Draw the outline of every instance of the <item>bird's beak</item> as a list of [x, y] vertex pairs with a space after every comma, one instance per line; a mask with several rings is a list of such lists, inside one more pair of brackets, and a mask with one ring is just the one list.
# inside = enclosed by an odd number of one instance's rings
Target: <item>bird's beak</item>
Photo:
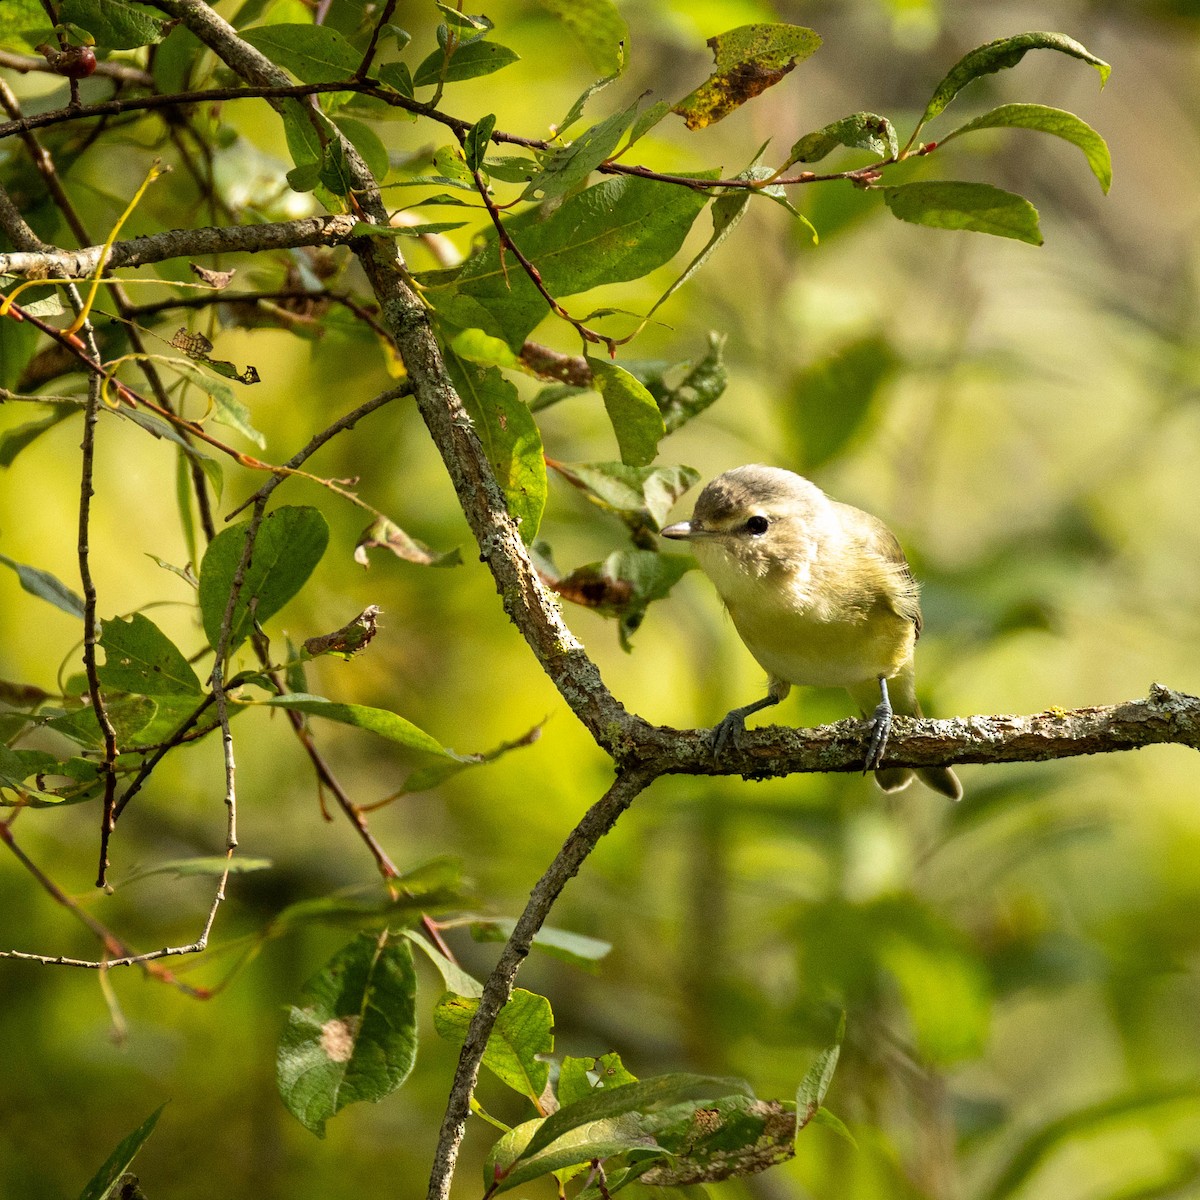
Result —
[[684, 521], [667, 526], [661, 530], [661, 536], [677, 540], [686, 540], [704, 536], [708, 531], [689, 521]]

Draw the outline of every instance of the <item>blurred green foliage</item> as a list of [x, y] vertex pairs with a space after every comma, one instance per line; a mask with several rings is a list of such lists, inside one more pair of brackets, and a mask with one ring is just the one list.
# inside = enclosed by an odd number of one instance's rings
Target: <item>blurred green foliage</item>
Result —
[[[1200, 28], [1195, 4], [1039, 6], [886, 2], [812, 6], [745, 0], [619, 5], [630, 29], [620, 96], [683, 95], [711, 68], [702, 40], [744, 22], [787, 19], [816, 27], [825, 45], [790, 78], [714, 127], [685, 137], [663, 122], [638, 147], [663, 170], [740, 169], [769, 137], [782, 146], [853, 111], [917, 115], [948, 65], [973, 46], [1035, 24], [1065, 28], [1116, 69], [1102, 98], [1090, 71], [1036, 54], [957, 99], [964, 119], [1033, 93], [1080, 114], [1109, 140], [1117, 175], [1106, 200], [1069, 146], [1016, 131], [978, 134], [946, 150], [959, 176], [996, 181], [1037, 204], [1045, 246], [903, 225], [844, 181], [792, 191], [819, 245], [780, 206], [756, 203], [689, 285], [669, 299], [632, 348], [637, 359], [702, 360], [710, 329], [725, 333], [726, 394], [663, 442], [658, 459], [712, 474], [747, 461], [810, 469], [827, 492], [888, 518], [924, 582], [923, 703], [938, 715], [1109, 703], [1144, 694], [1152, 680], [1200, 691], [1200, 437], [1196, 199], [1179, 170], [1200, 130], [1192, 98]], [[917, 788], [888, 801], [857, 776], [772, 781], [663, 779], [637, 801], [561, 898], [554, 924], [614, 946], [592, 969], [535, 953], [520, 983], [552, 1000], [557, 1055], [617, 1053], [636, 1076], [686, 1070], [747, 1078], [758, 1095], [788, 1098], [846, 1014], [846, 1036], [827, 1101], [856, 1139], [813, 1124], [786, 1165], [719, 1188], [729, 1196], [1103, 1200], [1194, 1195], [1200, 1185], [1200, 828], [1194, 753], [1166, 747], [1135, 756], [962, 771], [968, 798], [956, 808]], [[151, 1198], [421, 1196], [457, 1050], [433, 1034], [442, 977], [417, 961], [419, 1056], [403, 1089], [380, 1104], [348, 1107], [317, 1142], [280, 1104], [274, 1056], [289, 1006], [350, 935], [334, 922], [279, 920], [291, 905], [374, 884], [375, 866], [347, 822], [324, 820], [320, 791], [282, 713], [253, 712], [239, 751], [239, 842], [273, 867], [233, 877], [206, 956], [169, 962], [183, 982], [222, 989], [208, 1001], [135, 976], [0, 962], [7, 1039], [0, 1069], [0, 1192], [33, 1200], [77, 1194], [116, 1145], [163, 1101], [170, 1101], [135, 1165]], [[365, 573], [352, 560], [365, 518], [304, 478], [287, 482], [287, 504], [321, 506], [331, 548], [278, 620], [297, 644], [380, 605], [380, 633], [353, 661], [307, 663], [308, 689], [342, 703], [399, 711], [444, 746], [482, 752], [545, 722], [540, 740], [372, 813], [371, 828], [403, 871], [451, 853], [468, 884], [438, 897], [510, 918], [583, 809], [608, 783], [609, 767], [548, 684], [506, 619], [416, 412], [401, 400], [330, 445], [313, 469], [340, 480], [438, 551], [463, 546], [463, 566], [435, 572], [378, 552]], [[212, 877], [149, 874], [155, 863], [220, 853], [225, 835], [220, 747], [208, 740], [163, 766], [117, 829], [110, 893], [95, 892], [96, 804], [19, 814], [20, 846], [87, 910], [141, 949], [194, 940], [211, 899]], [[162, 568], [199, 558], [178, 525], [174, 449], [114, 420], [101, 430], [91, 550], [105, 613], [143, 610], [179, 645], [200, 645], [189, 583]], [[659, 724], [708, 725], [759, 689], [759, 673], [696, 572], [650, 608], [628, 656], [603, 616], [572, 607], [567, 616], [623, 703]], [[255, 364], [264, 382], [244, 395], [275, 462], [392, 378], [371, 330], [347, 313], [317, 327], [281, 302], [277, 328], [195, 323], [223, 361]], [[518, 57], [501, 74], [456, 82], [449, 109], [542, 137], [595, 75], [587, 49], [566, 41], [551, 6], [515, 0], [492, 13]], [[0, 533], [7, 556], [74, 581], [78, 423], [50, 426], [0, 472]], [[160, 147], [151, 117], [134, 117], [94, 144], [81, 124], [44, 131], [60, 174], [98, 238], [115, 223]], [[227, 205], [279, 219], [307, 210], [280, 182], [290, 168], [274, 115], [249, 103], [194, 114], [197, 129], [227, 142], [211, 165]], [[0, 571], [0, 676], [53, 691], [79, 668], [79, 619], [33, 595]], [[95, 940], [5, 852], [0, 859], [0, 945], [91, 958]], [[427, 759], [397, 743], [323, 723], [318, 740], [348, 791], [362, 803], [392, 796]], [[627, 529], [552, 472], [541, 532], [565, 568], [628, 549]], [[566, 464], [611, 461], [614, 437], [595, 401], [569, 395], [536, 415], [547, 454]], [[225, 220], [179, 169], [149, 190], [125, 234]], [[27, 220], [50, 242], [72, 240], [16, 138], [0, 142], [0, 175]], [[382, 125], [383, 148], [403, 170], [432, 174], [436, 147], [424, 126]], [[203, 63], [193, 39], [177, 28], [157, 49], [154, 72], [176, 87]], [[839, 697], [811, 692], [791, 701], [778, 719], [812, 724], [847, 715]], [[475, 1196], [494, 1132], [472, 1123], [458, 1193]], [[13, 386], [31, 345], [29, 329], [4, 323], [0, 384]], [[495, 950], [456, 926], [444, 934], [468, 971], [485, 975]], [[30, 112], [66, 97], [47, 77], [6, 75]], [[671, 281], [669, 269], [622, 290], [620, 307], [645, 312]], [[481, 1103], [510, 1125], [530, 1114], [500, 1083], [483, 1081]], [[253, 493], [262, 477], [227, 469], [222, 514]], [[293, 252], [288, 272], [301, 284], [329, 271], [328, 256]], [[417, 46], [433, 45], [433, 5], [402, 16]], [[538, 340], [572, 354], [579, 342], [565, 324], [543, 321]], [[237, 285], [278, 287], [277, 267], [245, 261]], [[404, 244], [415, 268], [444, 269], [424, 241]], [[358, 5], [334, 1], [330, 25], [350, 32]], [[32, 419], [26, 406], [4, 406], [0, 436]], [[306, 20], [302, 5], [279, 2], [270, 21]], [[108, 356], [122, 352], [123, 333], [100, 322]], [[154, 269], [160, 279], [188, 278], [180, 261]], [[171, 312], [151, 326], [166, 340], [180, 322]], [[583, 293], [572, 312], [612, 302]]]

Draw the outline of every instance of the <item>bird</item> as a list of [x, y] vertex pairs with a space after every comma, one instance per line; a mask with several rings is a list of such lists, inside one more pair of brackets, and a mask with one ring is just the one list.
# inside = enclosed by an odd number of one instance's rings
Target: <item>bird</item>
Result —
[[715, 727], [714, 750], [717, 756], [744, 731], [746, 716], [783, 701], [793, 685], [845, 687], [870, 725], [864, 772], [871, 769], [879, 786], [888, 793], [907, 787], [916, 773], [929, 787], [957, 802], [963, 791], [955, 772], [947, 767], [881, 768], [894, 715], [921, 716], [915, 688], [914, 649], [922, 627], [918, 587], [897, 538], [883, 522], [867, 512], [829, 498], [817, 485], [793, 471], [755, 463], [733, 469], [711, 480], [698, 495], [691, 519], [663, 527], [662, 537], [687, 541], [701, 569], [713, 583], [742, 641], [768, 675], [768, 695], [732, 711]]

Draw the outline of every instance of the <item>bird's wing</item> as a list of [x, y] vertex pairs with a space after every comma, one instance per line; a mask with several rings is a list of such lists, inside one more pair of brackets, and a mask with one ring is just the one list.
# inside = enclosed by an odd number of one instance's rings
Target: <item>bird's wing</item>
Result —
[[893, 610], [900, 616], [913, 622], [918, 638], [923, 627], [919, 601], [919, 587], [897, 538], [884, 522], [871, 514], [847, 505], [839, 504], [843, 523], [880, 562], [881, 566], [892, 574], [898, 586], [891, 597]]

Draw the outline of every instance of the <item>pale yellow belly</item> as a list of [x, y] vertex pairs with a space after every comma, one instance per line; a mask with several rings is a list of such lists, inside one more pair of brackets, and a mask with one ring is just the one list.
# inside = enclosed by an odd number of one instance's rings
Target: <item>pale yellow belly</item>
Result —
[[886, 608], [877, 608], [855, 620], [818, 620], [808, 614], [778, 609], [756, 613], [730, 606], [730, 614], [741, 637], [757, 661], [772, 676], [796, 685], [852, 687], [874, 679], [894, 676], [911, 657], [916, 634], [912, 623]]

